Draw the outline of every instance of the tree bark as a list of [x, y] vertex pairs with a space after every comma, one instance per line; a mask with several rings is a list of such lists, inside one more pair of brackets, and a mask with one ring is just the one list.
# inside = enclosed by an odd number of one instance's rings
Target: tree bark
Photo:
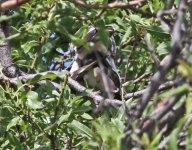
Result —
[[[18, 73], [18, 69], [14, 66], [12, 62], [11, 51], [10, 41], [5, 38], [9, 37], [10, 29], [10, 23], [7, 21], [2, 21], [4, 22], [0, 22], [0, 61], [3, 68], [2, 72], [8, 77], [16, 77], [16, 76]], [[1, 16], [4, 15], [8, 15], [8, 14], [7, 10], [6, 12], [1, 12]]]

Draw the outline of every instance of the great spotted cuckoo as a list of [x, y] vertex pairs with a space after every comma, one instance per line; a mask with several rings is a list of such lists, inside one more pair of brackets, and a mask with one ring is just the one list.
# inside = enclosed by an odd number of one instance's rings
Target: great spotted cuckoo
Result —
[[107, 98], [120, 98], [121, 92], [121, 85], [120, 78], [117, 72], [117, 68], [114, 59], [116, 55], [116, 44], [113, 36], [114, 30], [112, 27], [108, 27], [107, 26], [110, 37], [109, 47], [105, 45], [98, 34], [99, 30], [92, 26], [88, 28], [88, 32], [85, 38], [86, 43], [87, 41], [92, 46], [87, 47], [83, 45], [78, 46], [76, 45], [70, 44], [69, 47], [69, 51], [74, 52], [75, 52], [75, 56], [74, 61], [70, 70], [71, 77], [76, 80], [80, 81], [84, 80], [87, 85], [92, 88], [100, 91], [103, 96]]

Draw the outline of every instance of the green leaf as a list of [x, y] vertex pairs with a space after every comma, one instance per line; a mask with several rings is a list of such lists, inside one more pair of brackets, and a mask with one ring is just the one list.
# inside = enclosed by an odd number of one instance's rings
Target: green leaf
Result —
[[1, 143], [1, 147], [0, 148], [6, 149], [4, 148], [10, 143], [9, 140], [6, 140], [2, 145]]
[[130, 15], [130, 18], [132, 21], [139, 22], [141, 21], [141, 17], [137, 15], [132, 15], [134, 14]]
[[69, 35], [70, 38], [73, 44], [74, 43], [76, 45], [85, 45], [86, 44], [85, 40], [72, 35]]
[[131, 33], [132, 33], [132, 27], [128, 27], [125, 34], [124, 33], [123, 37], [121, 41], [121, 45], [122, 44], [129, 41]]
[[87, 120], [93, 120], [93, 117], [90, 115], [86, 113], [84, 113], [80, 116], [83, 118]]
[[44, 55], [45, 54], [51, 51], [54, 46], [53, 44], [54, 43], [49, 42], [45, 43], [42, 47], [42, 51]]
[[99, 35], [101, 40], [106, 47], [110, 46], [109, 45], [110, 40], [109, 39], [109, 35], [108, 31], [102, 28], [102, 29], [99, 30]]
[[75, 110], [74, 108], [74, 113], [82, 113], [87, 112], [93, 109], [92, 108], [91, 106], [78, 106]]
[[40, 109], [44, 107], [41, 101], [39, 101], [38, 93], [34, 92], [35, 91], [31, 91], [27, 93], [27, 103], [30, 108], [35, 109]]
[[72, 113], [72, 110], [70, 110], [66, 115], [62, 115], [58, 120], [57, 124], [59, 125], [64, 122], [68, 121], [68, 120]]
[[61, 70], [63, 71], [58, 72], [60, 71], [54, 73], [60, 78], [63, 79], [67, 76], [65, 75], [67, 75], [70, 73], [66, 70]]
[[60, 96], [60, 94], [57, 90], [53, 90], [52, 93], [54, 95], [58, 97]]
[[166, 37], [170, 37], [170, 34], [168, 29], [162, 26], [146, 26], [146, 29], [152, 33], [157, 35], [155, 36], [164, 36], [164, 39]]
[[125, 30], [127, 28], [126, 24], [121, 18], [117, 17], [116, 20], [117, 24], [124, 28]]
[[13, 13], [15, 14], [9, 16], [7, 15], [1, 15], [0, 18], [0, 22], [6, 21], [16, 17], [19, 16], [19, 13], [15, 12], [17, 13]]
[[56, 98], [49, 98], [42, 100], [45, 101], [49, 103], [56, 101]]
[[41, 74], [37, 74], [34, 78], [27, 80], [27, 82], [25, 83], [32, 84], [37, 83], [37, 82], [42, 80], [49, 79], [54, 80], [58, 77], [62, 79], [66, 77], [66, 74], [68, 74], [68, 71], [64, 70], [60, 71], [62, 72], [56, 72], [58, 71], [53, 72], [49, 72]]
[[18, 37], [22, 34], [21, 33], [17, 33], [15, 34], [10, 36], [6, 38], [6, 40], [10, 40]]
[[142, 137], [142, 141], [144, 145], [148, 147], [150, 144], [149, 136], [146, 134], [148, 133], [144, 133]]
[[23, 147], [20, 141], [19, 140], [18, 136], [17, 138], [15, 134], [8, 133], [8, 138], [11, 144], [12, 146], [13, 144], [14, 149], [17, 150], [22, 150], [23, 148]]
[[161, 42], [163, 43], [159, 44], [157, 48], [155, 49], [157, 49], [157, 53], [161, 56], [161, 55], [165, 55], [169, 53], [170, 47], [170, 43], [166, 42]]
[[87, 126], [76, 120], [73, 120], [69, 126], [70, 126], [76, 130], [76, 131], [84, 134], [90, 137], [92, 137], [92, 133], [91, 129], [87, 127]]
[[187, 95], [189, 96], [186, 98], [186, 115], [191, 115], [192, 111], [192, 105], [191, 101], [192, 97], [191, 95]]
[[178, 60], [179, 63], [178, 70], [179, 73], [182, 74], [183, 77], [188, 77], [191, 81], [192, 79], [192, 67], [186, 63], [186, 62], [182, 60]]
[[30, 41], [22, 45], [21, 44], [21, 48], [25, 51], [23, 52], [27, 53], [33, 48], [38, 46], [39, 44], [37, 41], [33, 40], [31, 41]]
[[181, 85], [176, 88], [169, 90], [165, 92], [160, 95], [161, 98], [169, 97], [177, 94], [189, 91], [191, 89], [188, 84], [185, 84]]
[[178, 145], [177, 143], [178, 133], [178, 132], [179, 131], [175, 130], [171, 133], [169, 140], [170, 139], [168, 142], [168, 148], [166, 149], [174, 150], [178, 150], [177, 144]]
[[12, 119], [7, 126], [7, 130], [6, 128], [7, 131], [12, 127], [16, 126], [21, 120], [21, 118], [20, 117], [16, 117]]
[[57, 78], [57, 75], [53, 73], [49, 72], [43, 75], [39, 74], [37, 74], [34, 78], [27, 80], [26, 84], [27, 83], [30, 84], [34, 84], [41, 80], [50, 79], [54, 80], [55, 79]]

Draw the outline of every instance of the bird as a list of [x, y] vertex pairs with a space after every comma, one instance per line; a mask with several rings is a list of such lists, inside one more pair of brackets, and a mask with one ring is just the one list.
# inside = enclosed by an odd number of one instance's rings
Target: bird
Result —
[[116, 44], [113, 36], [114, 32], [114, 29], [110, 26], [107, 27], [110, 36], [109, 41], [109, 45], [103, 43], [98, 33], [99, 31], [100, 30], [93, 26], [90, 26], [86, 35], [85, 40], [86, 42], [90, 43], [91, 46], [87, 48], [86, 46], [82, 45], [75, 45], [71, 43], [70, 42], [68, 50], [75, 54], [73, 63], [70, 70], [70, 75], [73, 79], [81, 81], [84, 80], [87, 86], [94, 89], [99, 90], [101, 94], [103, 97], [112, 99], [116, 98], [120, 98], [121, 94], [121, 82], [120, 77], [118, 73], [117, 68], [115, 61], [116, 51]]

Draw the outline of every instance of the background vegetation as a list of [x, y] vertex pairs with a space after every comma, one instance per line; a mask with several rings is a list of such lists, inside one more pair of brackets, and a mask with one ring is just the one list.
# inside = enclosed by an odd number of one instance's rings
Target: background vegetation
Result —
[[[191, 94], [192, 58], [191, 54], [192, 50], [191, 31], [192, 23], [191, 0], [170, 0], [166, 1], [156, 0], [136, 0], [132, 1], [124, 0], [119, 1], [101, 0], [33, 0], [29, 1], [21, 0], [14, 4], [14, 0], [1, 2], [0, 30], [5, 33], [3, 24], [10, 27], [9, 35], [1, 34], [0, 49], [2, 69], [6, 69], [12, 65], [17, 68], [17, 72], [11, 78], [2, 71], [0, 78], [0, 145], [1, 149], [92, 149], [107, 149], [111, 150], [126, 149], [191, 149], [192, 145], [191, 115], [192, 111]], [[105, 99], [92, 89], [87, 89], [69, 77], [68, 68], [73, 60], [68, 51], [69, 42], [76, 44], [85, 44], [84, 39], [89, 25], [93, 25], [100, 30], [99, 34], [104, 44], [109, 37], [106, 26], [112, 26], [115, 30], [114, 36], [118, 51], [118, 70], [122, 80], [122, 87], [124, 94], [121, 100], [113, 100]], [[93, 115], [96, 105], [104, 101], [104, 111], [97, 115]], [[10, 49], [5, 47], [6, 41], [11, 48], [12, 58], [7, 56]]]

